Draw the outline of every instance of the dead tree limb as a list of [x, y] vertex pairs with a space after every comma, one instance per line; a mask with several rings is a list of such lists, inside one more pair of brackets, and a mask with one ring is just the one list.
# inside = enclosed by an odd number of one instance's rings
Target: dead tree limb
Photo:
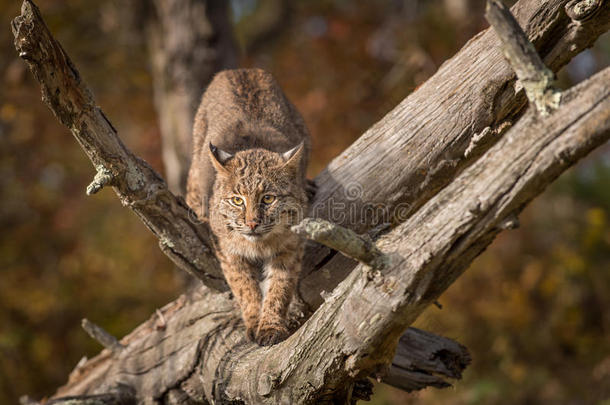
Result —
[[557, 108], [562, 94], [551, 85], [555, 79], [555, 74], [545, 66], [535, 49], [511, 13], [501, 0], [487, 0], [486, 17], [502, 42], [504, 53], [510, 63], [526, 93], [528, 98], [542, 114], [546, 115]]
[[[57, 392], [56, 397], [87, 395], [114, 390], [117, 384], [121, 383], [134, 388], [134, 392], [147, 392], [147, 398], [196, 397], [202, 401], [217, 382], [214, 378], [202, 384], [200, 369], [214, 366], [223, 361], [220, 355], [222, 346], [238, 344], [238, 348], [253, 348], [244, 341], [244, 333], [235, 304], [228, 294], [217, 294], [203, 287], [165, 306], [160, 311], [165, 318], [164, 327], [159, 329], [159, 318], [156, 314], [119, 342], [126, 348], [119, 353], [114, 353], [110, 350], [103, 350], [101, 354], [79, 365], [71, 374], [67, 385]], [[449, 386], [447, 379], [460, 377], [462, 371], [470, 361], [467, 349], [452, 340], [410, 327], [402, 338], [401, 350], [396, 355], [396, 373], [392, 373], [394, 385], [409, 390], [417, 390], [427, 386], [444, 387]]]
[[124, 347], [119, 343], [117, 339], [108, 332], [99, 326], [84, 318], [81, 324], [82, 328], [86, 331], [88, 335], [94, 339], [103, 346], [113, 352], [120, 352]]
[[[433, 298], [439, 295], [507, 222], [499, 214], [511, 217], [559, 172], [607, 137], [607, 99], [594, 91], [607, 78], [607, 72], [566, 94], [561, 108], [573, 107], [566, 113], [528, 124], [556, 126], [551, 138], [530, 131], [531, 141], [545, 140], [548, 144], [527, 145], [541, 155], [520, 154], [493, 184], [477, 170], [489, 169], [489, 175], [498, 171], [489, 155], [505, 153], [502, 148], [521, 146], [509, 142], [518, 127], [524, 133], [532, 128], [518, 126], [473, 166], [468, 167], [495, 143], [523, 108], [523, 97], [514, 91], [514, 74], [501, 56], [496, 38], [488, 31], [475, 38], [424, 85], [366, 133], [316, 179], [319, 189], [314, 206], [319, 208], [333, 201], [351, 202], [361, 214], [366, 203], [384, 203], [393, 230], [378, 243], [379, 249], [396, 260], [382, 273], [369, 272], [362, 265], [330, 295], [315, 314], [290, 340], [270, 349], [258, 349], [244, 342], [243, 331], [233, 323], [234, 306], [225, 294], [206, 301], [207, 310], [186, 303], [183, 314], [167, 321], [167, 331], [174, 320], [178, 324], [207, 315], [195, 335], [160, 335], [141, 327], [120, 342], [127, 347], [116, 359], [103, 354], [84, 364], [60, 394], [75, 395], [109, 392], [114, 385], [127, 380], [141, 402], [201, 395], [221, 401], [232, 397], [267, 402], [288, 397], [291, 386], [301, 402], [329, 399], [339, 394], [348, 396], [354, 379], [374, 371], [390, 359], [401, 332]], [[174, 259], [202, 274], [213, 274], [217, 266], [210, 253], [201, 253], [211, 240], [205, 225], [197, 224], [185, 235], [165, 231], [170, 220], [184, 221], [187, 208], [179, 204], [152, 170], [126, 150], [93, 100], [58, 43], [54, 41], [30, 1], [25, 1], [23, 15], [13, 22], [17, 48], [41, 83], [45, 100], [61, 121], [71, 129], [96, 166], [111, 172], [115, 190], [165, 243]], [[608, 7], [603, 7], [587, 20], [573, 21], [562, 11], [567, 2], [522, 0], [513, 9], [532, 41], [555, 71], [607, 29], [610, 19]], [[312, 309], [321, 304], [320, 291], [331, 288], [354, 268], [354, 263], [338, 256], [329, 256], [327, 248], [311, 248], [300, 293]], [[355, 223], [341, 223], [361, 233], [376, 224], [360, 216]], [[580, 96], [600, 99], [586, 112], [576, 108], [591, 101]], [[210, 286], [222, 289], [222, 282], [200, 275]], [[481, 193], [489, 199], [472, 203], [466, 200]], [[438, 215], [448, 211], [457, 216], [450, 222]], [[565, 116], [574, 118], [570, 125], [556, 120]], [[581, 145], [583, 131], [594, 134]], [[467, 205], [452, 203], [454, 197], [462, 197]], [[373, 299], [362, 306], [357, 295]], [[591, 110], [606, 121], [592, 121]], [[498, 197], [514, 209], [507, 213]], [[155, 365], [169, 367], [160, 376]], [[203, 260], [192, 260], [194, 252], [204, 256]], [[331, 210], [317, 215], [331, 219]], [[461, 193], [460, 184], [474, 194]], [[528, 173], [530, 167], [538, 167], [541, 171]], [[117, 155], [104, 155], [104, 151], [116, 151]], [[533, 181], [523, 185], [518, 178]], [[314, 370], [306, 368], [318, 360]], [[286, 347], [290, 341], [297, 352]], [[212, 294], [203, 287], [200, 294]], [[356, 193], [348, 193], [354, 183]], [[479, 191], [477, 184], [488, 186]]]
[[[436, 73], [329, 164], [315, 180], [318, 187], [312, 216], [329, 220], [363, 234], [379, 222], [388, 221], [392, 227], [403, 222], [497, 141], [522, 113], [526, 103], [524, 92], [517, 87], [515, 73], [505, 60], [496, 34], [490, 28], [474, 37], [452, 58], [444, 63]], [[610, 9], [607, 2], [585, 21], [573, 20], [564, 12], [571, 7], [579, 7], [580, 3], [563, 0], [520, 0], [511, 10], [547, 66], [555, 73], [573, 57], [593, 44], [594, 40], [610, 28]], [[330, 291], [329, 285], [343, 280], [352, 269], [343, 257], [334, 257], [330, 249], [317, 245], [307, 251], [304, 277], [298, 289], [306, 302], [318, 305], [321, 301], [319, 289]], [[336, 208], [343, 205], [356, 215], [352, 218]], [[378, 206], [382, 207], [382, 214], [367, 215]]]
[[306, 218], [300, 223], [292, 227], [292, 231], [297, 234], [336, 250], [351, 258], [367, 265], [375, 269], [381, 269], [385, 267], [387, 259], [375, 246], [371, 238], [367, 236], [363, 237], [351, 230], [321, 219]]
[[[355, 378], [381, 371], [394, 354], [394, 348], [402, 331], [424, 308], [453, 282], [473, 260], [533, 197], [570, 165], [610, 137], [610, 89], [604, 85], [610, 78], [610, 68], [566, 92], [559, 110], [543, 120], [531, 109], [493, 148], [426, 204], [411, 218], [378, 241], [376, 246], [391, 258], [388, 268], [375, 274], [362, 264], [329, 296], [315, 314], [288, 340], [271, 348], [259, 348], [246, 342], [242, 328], [235, 320], [234, 305], [227, 295], [217, 296], [212, 300], [204, 298], [181, 302], [183, 315], [169, 318], [166, 331], [147, 333], [136, 331], [121, 343], [127, 347], [120, 361], [105, 361], [106, 368], [98, 366], [71, 382], [62, 393], [107, 389], [104, 385], [120, 381], [157, 398], [165, 398], [175, 391], [196, 393], [221, 403], [239, 400], [250, 403], [323, 403], [353, 383]], [[176, 369], [196, 371], [167, 386], [166, 371]], [[190, 347], [188, 355], [175, 349], [178, 342]], [[179, 325], [186, 324], [193, 328], [189, 332]], [[158, 366], [148, 372], [151, 363]]]
[[[128, 151], [118, 137], [116, 131], [95, 103], [90, 91], [81, 79], [78, 72], [61, 46], [51, 35], [43, 21], [38, 9], [31, 1], [27, 0], [23, 3], [22, 15], [14, 21], [15, 44], [21, 57], [27, 61], [35, 76], [42, 84], [43, 98], [57, 117], [68, 127], [84, 149], [99, 173], [88, 188], [90, 192], [97, 191], [105, 185], [112, 185], [125, 206], [129, 206], [159, 238], [161, 248], [176, 264], [197, 276], [208, 286], [216, 290], [226, 290], [226, 285], [209, 247], [212, 243], [207, 224], [200, 223], [180, 198], [173, 196], [159, 176], [145, 163]], [[446, 342], [440, 336], [438, 342]]]

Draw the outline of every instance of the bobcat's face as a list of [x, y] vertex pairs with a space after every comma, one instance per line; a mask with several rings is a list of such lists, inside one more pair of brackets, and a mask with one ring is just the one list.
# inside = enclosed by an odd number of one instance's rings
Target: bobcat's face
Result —
[[303, 147], [301, 146], [283, 154], [272, 152], [262, 149], [251, 149], [231, 155], [211, 146], [211, 158], [217, 173], [210, 209], [210, 215], [215, 223], [222, 226], [222, 233], [237, 234], [249, 242], [262, 242], [270, 235], [287, 231], [290, 225], [298, 223], [305, 213], [306, 201], [302, 183], [302, 176], [299, 172], [300, 156]]

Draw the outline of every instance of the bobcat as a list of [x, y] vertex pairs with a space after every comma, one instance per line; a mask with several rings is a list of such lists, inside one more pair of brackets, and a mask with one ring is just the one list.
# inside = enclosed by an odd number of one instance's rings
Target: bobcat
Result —
[[287, 310], [296, 288], [303, 254], [303, 241], [290, 231], [290, 226], [298, 223], [306, 212], [307, 204], [305, 172], [310, 149], [310, 138], [302, 118], [269, 73], [259, 69], [239, 69], [219, 72], [205, 91], [195, 118], [193, 136], [194, 152], [187, 185], [187, 202], [202, 220], [208, 220], [217, 241], [217, 254], [225, 277], [240, 307], [248, 338], [262, 345], [272, 345], [285, 339], [289, 333], [287, 326]]

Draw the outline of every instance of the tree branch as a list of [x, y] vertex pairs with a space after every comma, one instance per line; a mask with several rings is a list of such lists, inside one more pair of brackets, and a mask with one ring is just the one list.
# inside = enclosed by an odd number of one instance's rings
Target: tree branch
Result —
[[[180, 198], [174, 196], [157, 173], [144, 162], [133, 155], [118, 138], [116, 130], [96, 104], [89, 90], [60, 44], [53, 38], [43, 20], [37, 7], [29, 0], [25, 0], [22, 7], [22, 15], [15, 19], [12, 26], [17, 50], [22, 58], [27, 62], [35, 77], [41, 84], [43, 99], [52, 111], [71, 131], [98, 170], [95, 179], [87, 189], [89, 195], [96, 192], [106, 185], [112, 185], [123, 204], [131, 208], [160, 240], [160, 247], [179, 267], [198, 277], [210, 288], [222, 291], [227, 288], [216, 260], [209, 248], [212, 244], [210, 231], [206, 224], [200, 223]], [[438, 340], [444, 342], [443, 337]]]
[[[100, 355], [77, 367], [71, 375], [68, 384], [57, 392], [56, 397], [60, 397], [104, 392], [119, 381], [130, 386], [138, 393], [146, 392], [146, 397], [183, 397], [183, 392], [188, 390], [190, 397], [197, 393], [203, 398], [206, 392], [212, 392], [212, 384], [218, 383], [215, 378], [203, 381], [198, 371], [207, 365], [216, 366], [226, 354], [222, 348], [228, 345], [251, 350], [254, 346], [245, 342], [243, 326], [239, 320], [239, 312], [228, 294], [217, 294], [203, 287], [165, 306], [160, 311], [163, 315], [165, 327], [159, 328], [159, 317], [156, 312], [145, 323], [119, 342], [126, 348], [117, 354], [105, 349]], [[430, 386], [442, 387], [449, 386], [446, 378], [459, 378], [470, 358], [465, 348], [454, 341], [410, 327], [401, 339], [404, 346], [396, 357], [396, 366], [387, 378], [403, 389], [414, 390]]]
[[301, 223], [292, 227], [291, 230], [297, 234], [336, 250], [353, 259], [354, 259], [375, 269], [381, 269], [386, 266], [387, 259], [375, 246], [370, 238], [360, 236], [351, 230], [321, 219], [305, 218]]
[[135, 397], [121, 394], [100, 394], [98, 395], [91, 395], [67, 397], [48, 401], [45, 405], [136, 405], [137, 403]]
[[396, 353], [392, 361], [392, 365], [388, 375], [383, 378], [384, 382], [409, 392], [421, 389], [428, 386], [442, 388], [450, 386], [446, 378], [460, 379], [462, 372], [471, 362], [471, 357], [466, 348], [458, 343], [449, 339], [439, 341], [438, 336], [429, 333], [415, 328], [409, 328], [400, 338]]
[[12, 25], [17, 52], [26, 61], [41, 86], [43, 99], [58, 119], [69, 128], [90, 159], [96, 169], [95, 179], [87, 189], [88, 194], [96, 193], [105, 185], [112, 185], [123, 205], [130, 207], [159, 239], [163, 250], [180, 268], [189, 272], [211, 287], [221, 291], [227, 289], [217, 261], [211, 250], [211, 234], [207, 225], [199, 222], [183, 200], [170, 193], [165, 182], [147, 163], [133, 155], [124, 145], [118, 136], [116, 130], [95, 102], [91, 92], [82, 79], [76, 68], [61, 46], [52, 36], [44, 22], [37, 7], [30, 0], [25, 0], [22, 7], [22, 14], [14, 20]]
[[[347, 227], [359, 233], [363, 233], [386, 221], [393, 227], [403, 222], [470, 163], [488, 149], [510, 125], [523, 106], [510, 84], [515, 75], [502, 59], [495, 36], [487, 30], [468, 44], [453, 58], [445, 63], [437, 73], [332, 162], [315, 180], [318, 190], [313, 205], [313, 215]], [[183, 201], [169, 193], [164, 182], [150, 167], [127, 150], [118, 137], [115, 129], [97, 106], [89, 90], [59, 43], [51, 36], [36, 7], [30, 0], [24, 0], [21, 16], [12, 21], [16, 48], [42, 86], [43, 98], [53, 112], [71, 131], [103, 178], [112, 177], [112, 184], [122, 202], [133, 210], [160, 240], [161, 249], [181, 268], [195, 275], [211, 288], [221, 291], [227, 290], [219, 265], [211, 250], [212, 238], [208, 225], [198, 222]], [[513, 9], [538, 47], [544, 50], [546, 63], [555, 71], [576, 54], [587, 47], [610, 26], [610, 10], [604, 7], [584, 23], [572, 23], [562, 11], [568, 1], [550, 0], [542, 2], [522, 0]], [[320, 291], [333, 289], [355, 266], [334, 258], [328, 248], [313, 244], [308, 250], [300, 290], [301, 297], [313, 310], [321, 303]], [[356, 215], [352, 218], [332, 218], [336, 211], [333, 204], [349, 206]], [[384, 209], [375, 215], [366, 215], [376, 203]], [[455, 75], [460, 75], [461, 86], [455, 88]], [[452, 94], [451, 100], [443, 100], [446, 94]], [[466, 73], [463, 66], [471, 66]]]
[[84, 318], [81, 324], [82, 328], [86, 331], [88, 335], [99, 343], [106, 348], [114, 352], [119, 352], [125, 348], [119, 343], [117, 339], [105, 330], [99, 326]]
[[552, 86], [555, 76], [553, 72], [545, 66], [540, 57], [512, 14], [501, 0], [487, 0], [485, 16], [501, 40], [503, 45], [504, 54], [510, 63], [526, 93], [529, 101], [535, 105], [542, 115], [547, 115], [558, 107], [562, 94]]
[[[441, 189], [492, 146], [522, 113], [527, 98], [515, 85], [515, 74], [503, 56], [497, 35], [489, 28], [471, 40], [452, 58], [444, 63], [436, 73], [329, 164], [315, 180], [318, 188], [313, 204], [314, 210], [311, 216], [326, 219], [362, 234], [377, 224], [388, 222], [391, 229], [406, 220]], [[567, 0], [520, 0], [511, 10], [547, 66], [555, 72], [583, 50], [591, 46], [596, 39], [610, 28], [610, 7], [601, 7], [585, 21], [573, 21], [563, 10], [569, 5]], [[307, 250], [304, 277], [299, 287], [301, 297], [314, 308], [321, 303], [320, 289], [329, 291], [354, 268], [354, 263], [333, 255], [328, 248], [317, 245]]]

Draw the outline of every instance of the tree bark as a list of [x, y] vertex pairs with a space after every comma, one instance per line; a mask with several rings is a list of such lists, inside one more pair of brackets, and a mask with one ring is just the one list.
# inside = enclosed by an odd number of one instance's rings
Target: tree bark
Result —
[[[258, 348], [245, 342], [243, 330], [228, 294], [218, 295], [203, 287], [196, 293], [208, 298], [184, 300], [164, 329], [151, 331], [150, 321], [119, 342], [126, 348], [113, 356], [107, 350], [78, 369], [58, 395], [107, 393], [127, 384], [140, 402], [187, 403], [205, 398], [219, 402], [240, 401], [247, 403], [317, 403], [334, 398], [337, 393], [348, 399], [354, 380], [382, 370], [392, 358], [401, 333], [464, 269], [501, 229], [511, 226], [520, 209], [561, 171], [608, 138], [608, 71], [565, 93], [559, 111], [543, 120], [532, 109], [506, 134], [525, 106], [510, 66], [502, 59], [497, 37], [489, 30], [477, 36], [429, 80], [341, 155], [317, 179], [316, 216], [332, 220], [363, 234], [378, 225], [388, 223], [376, 247], [390, 258], [388, 264], [377, 270], [356, 263], [317, 245], [312, 245], [299, 292], [311, 309], [320, 308], [289, 340], [271, 348]], [[167, 191], [161, 179], [147, 166], [126, 150], [88, 92], [66, 54], [48, 32], [34, 6], [26, 0], [21, 16], [13, 22], [17, 48], [43, 86], [43, 97], [60, 120], [70, 128], [99, 170], [91, 190], [111, 183], [124, 203], [130, 206], [159, 237], [169, 256], [214, 289], [225, 288], [210, 247], [211, 237], [206, 225], [187, 221], [189, 212], [182, 202]], [[512, 9], [550, 68], [556, 70], [608, 29], [610, 13], [606, 5], [596, 10], [595, 14], [574, 22], [564, 11], [567, 1], [521, 1]], [[381, 215], [368, 217], [366, 208], [383, 203]], [[335, 218], [331, 209], [339, 203], [343, 203], [343, 217]], [[349, 277], [330, 295], [319, 292], [329, 291], [350, 272]], [[180, 326], [198, 324], [196, 332]]]

